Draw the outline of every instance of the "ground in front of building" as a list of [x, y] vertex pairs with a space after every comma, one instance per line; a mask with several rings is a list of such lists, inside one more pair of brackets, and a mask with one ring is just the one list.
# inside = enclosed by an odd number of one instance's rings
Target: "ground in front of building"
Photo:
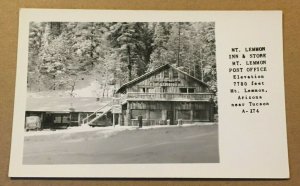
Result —
[[156, 127], [146, 127], [142, 129], [122, 127], [111, 128], [95, 128], [82, 131], [70, 132], [48, 132], [39, 134], [39, 132], [27, 134], [24, 140], [24, 149], [23, 164], [101, 164], [144, 163], [219, 163], [218, 138], [218, 125], [213, 125], [188, 125], [178, 126]]

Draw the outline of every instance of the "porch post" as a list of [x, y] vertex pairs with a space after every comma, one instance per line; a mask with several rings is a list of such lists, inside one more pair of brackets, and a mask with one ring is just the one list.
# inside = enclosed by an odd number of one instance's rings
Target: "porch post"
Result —
[[121, 126], [121, 120], [122, 114], [120, 112], [118, 115], [118, 125]]
[[81, 120], [80, 122], [81, 117], [81, 113], [78, 113], [78, 126], [81, 126]]
[[122, 110], [122, 113], [120, 115], [120, 126], [124, 126], [125, 125], [124, 120], [124, 112], [126, 111]]
[[115, 127], [115, 113], [113, 113], [113, 127]]
[[146, 119], [145, 117], [146, 121], [146, 125], [150, 125], [150, 111], [148, 108], [146, 111]]
[[131, 126], [132, 125], [131, 120], [131, 112], [130, 103], [128, 100], [126, 113], [127, 119], [127, 126]]
[[209, 121], [212, 122], [214, 121], [214, 103], [212, 98], [211, 97], [209, 104], [210, 102], [209, 107]]

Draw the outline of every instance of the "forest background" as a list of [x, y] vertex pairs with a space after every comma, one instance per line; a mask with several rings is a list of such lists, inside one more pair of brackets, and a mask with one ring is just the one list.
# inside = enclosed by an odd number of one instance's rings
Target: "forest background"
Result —
[[36, 97], [43, 96], [99, 97], [111, 97], [114, 93], [121, 85], [162, 65], [168, 63], [203, 81], [211, 86], [212, 91], [217, 92], [216, 58], [215, 33], [215, 22], [99, 22], [31, 22], [29, 34], [29, 50], [27, 83], [28, 95]]

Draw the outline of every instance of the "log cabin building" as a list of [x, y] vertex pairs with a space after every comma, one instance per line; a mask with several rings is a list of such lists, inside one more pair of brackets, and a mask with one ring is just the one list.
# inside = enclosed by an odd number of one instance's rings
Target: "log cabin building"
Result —
[[214, 94], [210, 89], [209, 85], [194, 77], [168, 64], [166, 64], [131, 81], [130, 81], [122, 86], [117, 90], [113, 105], [120, 108], [119, 111], [113, 111], [115, 117], [115, 113], [118, 120], [116, 123], [127, 126], [138, 126], [138, 116], [142, 116], [142, 122], [144, 126], [153, 125], [167, 125], [165, 124], [176, 125], [180, 120], [183, 124], [187, 123], [212, 122], [214, 119], [214, 107], [215, 105], [213, 100]]

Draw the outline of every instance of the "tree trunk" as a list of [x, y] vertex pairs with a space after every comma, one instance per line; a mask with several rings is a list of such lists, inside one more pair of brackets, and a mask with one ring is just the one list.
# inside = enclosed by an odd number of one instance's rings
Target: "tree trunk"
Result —
[[132, 68], [130, 54], [130, 47], [131, 46], [127, 45], [128, 60], [128, 81], [131, 81], [132, 75]]
[[180, 37], [181, 32], [180, 28], [181, 30], [180, 26], [180, 22], [178, 22], [178, 46], [177, 61], [177, 65], [179, 68], [180, 60]]
[[70, 93], [71, 97], [74, 97], [73, 93], [75, 89], [76, 81], [77, 80], [74, 80], [71, 86], [71, 92]]

